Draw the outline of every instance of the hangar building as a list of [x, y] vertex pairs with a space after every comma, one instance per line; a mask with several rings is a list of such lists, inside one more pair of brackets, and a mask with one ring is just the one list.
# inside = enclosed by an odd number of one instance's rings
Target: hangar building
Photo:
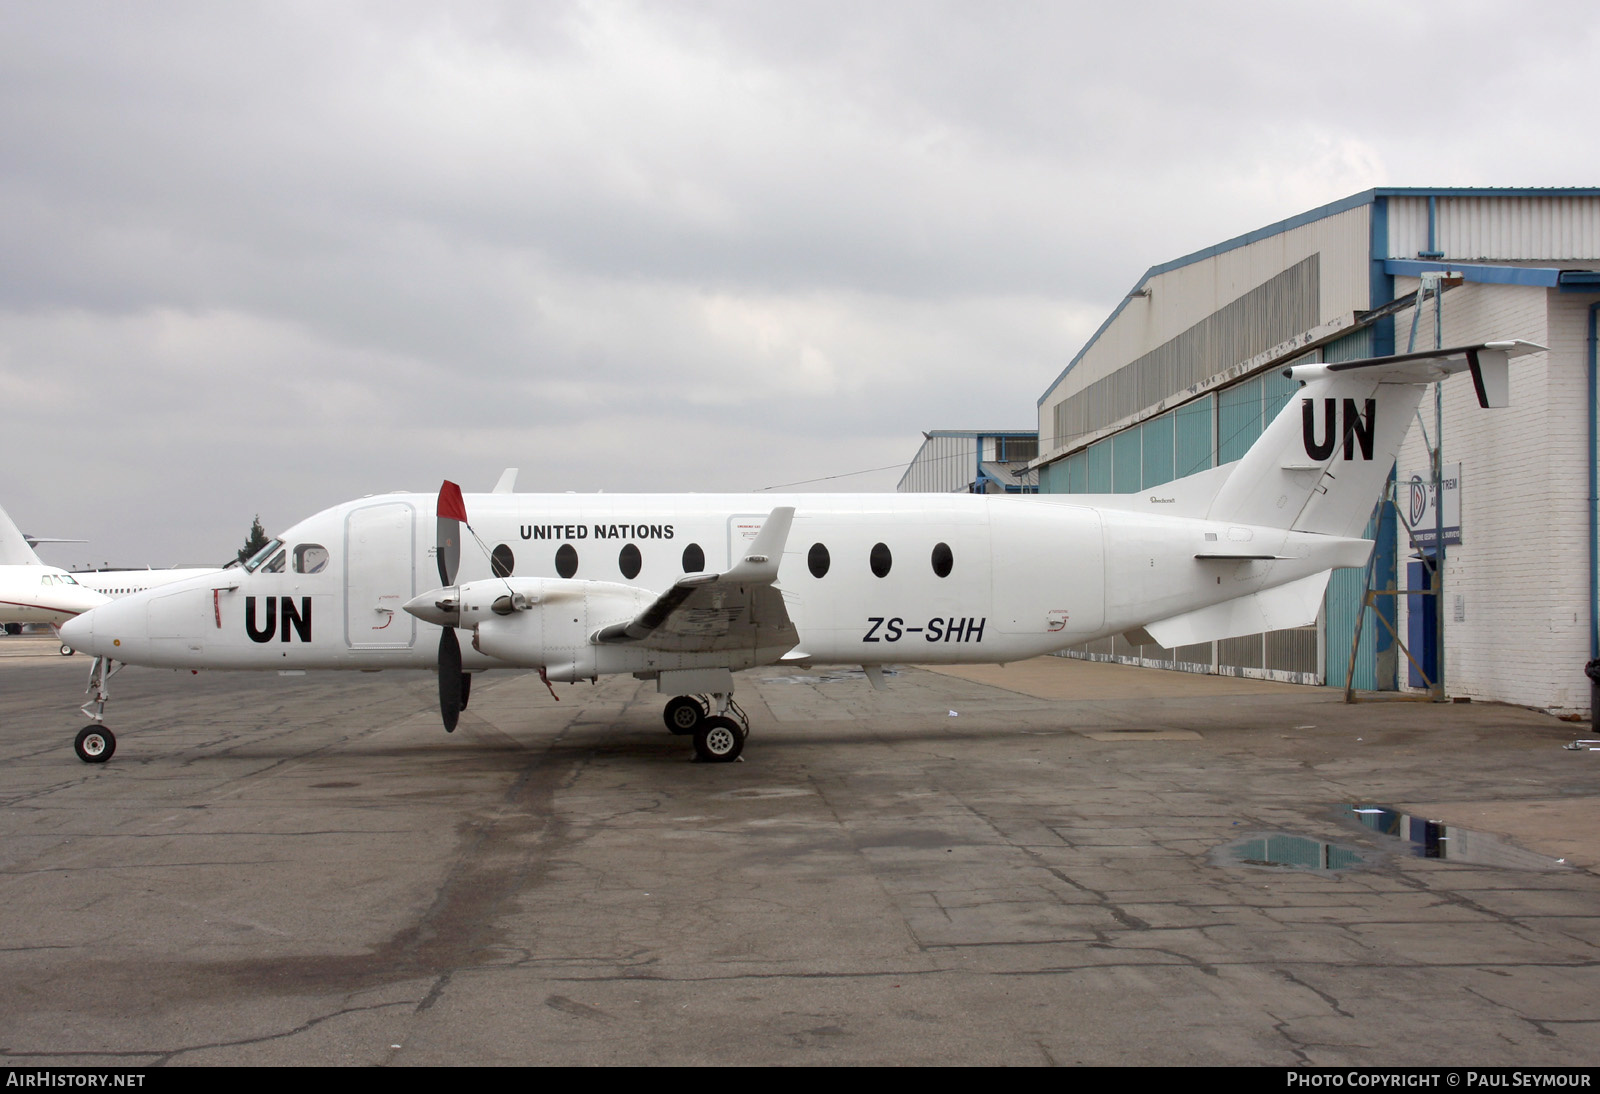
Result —
[[1037, 493], [1038, 472], [1029, 465], [1039, 454], [1038, 433], [1032, 430], [935, 430], [924, 434], [924, 443], [905, 471], [896, 488], [898, 492], [944, 492], [1028, 494]]
[[[1469, 375], [1453, 376], [1440, 390], [1446, 518], [1459, 500], [1459, 543], [1446, 529], [1442, 596], [1405, 595], [1428, 584], [1433, 545], [1418, 545], [1394, 506], [1379, 506], [1370, 532], [1378, 541], [1371, 584], [1402, 591], [1363, 602], [1370, 575], [1360, 570], [1336, 570], [1316, 625], [1176, 649], [1133, 645], [1121, 636], [1084, 646], [1076, 656], [1344, 686], [1358, 617], [1363, 634], [1352, 671], [1357, 689], [1404, 689], [1439, 679], [1448, 695], [1580, 711], [1590, 704], [1583, 664], [1600, 653], [1596, 624], [1595, 423], [1596, 314], [1600, 307], [1600, 189], [1381, 189], [1366, 191], [1149, 269], [1038, 401], [1040, 456], [1034, 461], [1041, 493], [1133, 493], [1239, 458], [1293, 392], [1280, 370], [1290, 362], [1350, 360], [1407, 351], [1417, 317], [1416, 349], [1443, 346], [1517, 337], [1549, 348], [1513, 363], [1509, 409], [1479, 409]], [[1413, 475], [1427, 497], [1435, 399], [1425, 395], [1421, 411], [1397, 466], [1402, 511]], [[1437, 297], [1417, 302], [1419, 283], [1446, 271]], [[1386, 619], [1410, 652], [1397, 648]]]

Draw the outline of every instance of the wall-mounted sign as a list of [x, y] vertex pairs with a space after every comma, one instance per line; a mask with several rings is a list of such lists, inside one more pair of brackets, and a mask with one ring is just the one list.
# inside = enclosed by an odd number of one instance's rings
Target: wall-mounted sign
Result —
[[[1411, 529], [1411, 540], [1402, 544], [1403, 549], [1413, 542], [1419, 547], [1432, 548], [1437, 536], [1436, 500], [1431, 471], [1401, 473], [1398, 480], [1396, 501], [1402, 521]], [[1443, 466], [1443, 533], [1446, 546], [1461, 544], [1460, 489], [1460, 463]]]

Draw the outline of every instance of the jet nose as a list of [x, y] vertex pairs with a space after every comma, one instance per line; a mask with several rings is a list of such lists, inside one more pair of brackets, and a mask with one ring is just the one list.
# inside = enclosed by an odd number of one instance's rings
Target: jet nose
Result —
[[460, 600], [458, 587], [453, 586], [424, 593], [403, 604], [403, 609], [408, 613], [427, 622], [442, 626], [457, 626], [460, 616]]

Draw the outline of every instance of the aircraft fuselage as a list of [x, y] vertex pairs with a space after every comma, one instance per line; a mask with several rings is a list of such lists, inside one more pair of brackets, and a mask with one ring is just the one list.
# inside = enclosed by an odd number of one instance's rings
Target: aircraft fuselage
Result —
[[[776, 585], [800, 638], [790, 656], [821, 663], [994, 663], [1024, 659], [1363, 560], [1366, 541], [1100, 508], [1071, 499], [933, 495], [592, 495], [480, 494], [466, 498], [473, 530], [514, 577], [560, 578], [659, 593], [688, 573], [724, 571], [738, 559], [777, 505], [796, 509]], [[283, 533], [281, 559], [179, 582], [104, 606], [74, 626], [92, 622], [93, 638], [79, 645], [119, 661], [153, 666], [270, 669], [435, 667], [439, 629], [402, 611], [407, 601], [440, 585], [434, 555], [436, 497], [430, 494], [378, 494], [323, 511]], [[555, 679], [663, 666], [631, 663], [637, 652], [600, 646]], [[620, 601], [610, 616], [593, 602], [571, 625], [580, 644], [606, 625], [626, 621], [638, 607]], [[470, 542], [462, 548], [459, 584], [491, 579], [491, 557]], [[464, 648], [464, 670], [531, 665]], [[1240, 557], [1196, 558], [1230, 549]]]

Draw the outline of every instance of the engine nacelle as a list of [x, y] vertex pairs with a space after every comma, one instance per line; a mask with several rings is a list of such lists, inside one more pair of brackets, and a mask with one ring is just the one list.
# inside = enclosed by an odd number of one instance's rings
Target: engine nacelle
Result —
[[599, 628], [631, 620], [655, 600], [654, 593], [618, 583], [567, 579], [511, 578], [486, 580], [460, 585], [457, 594], [460, 627], [471, 629], [473, 647], [481, 653], [512, 665], [543, 669], [550, 680], [572, 682], [598, 675], [597, 649], [590, 639]]

